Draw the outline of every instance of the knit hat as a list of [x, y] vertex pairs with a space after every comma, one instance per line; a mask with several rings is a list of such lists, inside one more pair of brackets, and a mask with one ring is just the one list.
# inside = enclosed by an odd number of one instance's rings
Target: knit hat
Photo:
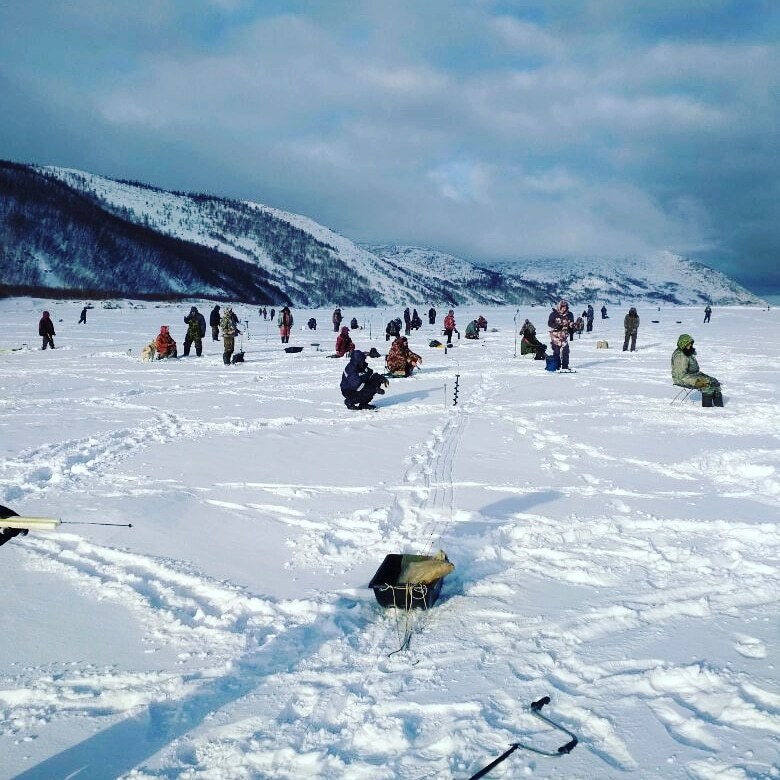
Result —
[[694, 343], [694, 339], [688, 334], [683, 334], [678, 337], [677, 344], [678, 348], [683, 349], [688, 347]]

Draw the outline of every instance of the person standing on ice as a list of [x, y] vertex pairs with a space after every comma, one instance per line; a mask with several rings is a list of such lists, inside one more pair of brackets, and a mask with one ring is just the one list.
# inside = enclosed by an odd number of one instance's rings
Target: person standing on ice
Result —
[[294, 322], [293, 316], [289, 307], [288, 306], [284, 306], [279, 315], [277, 323], [279, 328], [281, 340], [283, 344], [289, 343], [289, 338]]
[[711, 305], [707, 304], [704, 311], [704, 318], [703, 322], [705, 323], [709, 323], [710, 321], [712, 310]]
[[428, 312], [429, 323], [430, 325], [434, 325], [436, 320], [436, 310], [432, 305]]
[[450, 309], [444, 319], [443, 326], [445, 335], [447, 336], [447, 346], [452, 346], [452, 333], [457, 332], [454, 311]]
[[81, 312], [78, 324], [86, 324], [87, 314], [87, 306], [84, 306]]
[[209, 322], [212, 332], [212, 341], [219, 341], [220, 313], [220, 305], [215, 305], [210, 314]]
[[42, 350], [46, 350], [48, 347], [55, 348], [53, 337], [56, 335], [53, 322], [48, 311], [43, 311], [41, 319], [39, 321], [39, 334], [42, 338]]
[[337, 307], [332, 314], [332, 318], [333, 330], [338, 333], [340, 329], [343, 317], [341, 309]]
[[677, 348], [673, 353], [671, 360], [671, 371], [674, 385], [700, 390], [702, 395], [702, 407], [720, 407], [724, 405], [719, 381], [712, 377], [701, 372], [696, 357], [693, 338], [687, 334], [681, 334], [677, 341]]
[[196, 354], [199, 358], [202, 354], [202, 339], [206, 333], [206, 326], [205, 319], [195, 306], [192, 306], [189, 314], [184, 317], [184, 322], [188, 327], [185, 337], [183, 347], [183, 356], [189, 356], [190, 349], [193, 341], [196, 349]]
[[624, 329], [625, 335], [623, 347], [623, 351], [627, 351], [629, 347], [630, 340], [630, 351], [635, 351], [639, 324], [640, 320], [639, 316], [635, 307], [631, 307], [624, 319]]
[[602, 319], [604, 319], [608, 318], [607, 311], [607, 307], [604, 305], [602, 305], [601, 310], [601, 315]]
[[569, 310], [568, 300], [561, 300], [551, 312], [548, 318], [548, 325], [552, 350], [558, 369], [565, 371], [569, 369], [569, 337], [572, 331], [574, 320], [573, 314]]
[[594, 314], [594, 310], [592, 304], [588, 304], [586, 312], [586, 332], [592, 332], [593, 326]]
[[340, 389], [344, 399], [345, 406], [349, 409], [355, 410], [372, 409], [376, 408], [370, 402], [377, 393], [384, 394], [384, 388], [389, 385], [389, 381], [380, 374], [374, 372], [367, 364], [364, 353], [360, 350], [354, 349], [349, 361], [343, 372], [340, 384]]
[[240, 334], [240, 330], [237, 327], [236, 319], [231, 307], [226, 307], [222, 315], [220, 323], [223, 343], [223, 361], [224, 365], [230, 365], [235, 346], [235, 336]]

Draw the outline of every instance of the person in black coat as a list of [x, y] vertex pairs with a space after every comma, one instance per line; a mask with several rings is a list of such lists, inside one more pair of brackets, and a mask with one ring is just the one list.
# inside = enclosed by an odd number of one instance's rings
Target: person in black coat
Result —
[[385, 377], [373, 371], [366, 362], [365, 353], [357, 349], [352, 352], [349, 362], [343, 372], [340, 384], [341, 392], [344, 398], [345, 406], [349, 409], [371, 409], [375, 408], [370, 402], [377, 393], [384, 394], [384, 388], [390, 384]]
[[396, 318], [387, 323], [386, 328], [386, 341], [397, 338], [400, 334], [401, 330], [401, 318]]
[[221, 316], [220, 311], [220, 305], [215, 305], [210, 314], [209, 323], [211, 328], [213, 341], [219, 341], [219, 332]]
[[436, 318], [436, 309], [433, 307], [431, 307], [428, 312], [429, 322], [431, 325], [435, 324]]
[[44, 351], [47, 347], [55, 348], [53, 340], [53, 336], [56, 335], [53, 322], [48, 311], [43, 311], [42, 316], [39, 322], [39, 334], [42, 338], [42, 348]]

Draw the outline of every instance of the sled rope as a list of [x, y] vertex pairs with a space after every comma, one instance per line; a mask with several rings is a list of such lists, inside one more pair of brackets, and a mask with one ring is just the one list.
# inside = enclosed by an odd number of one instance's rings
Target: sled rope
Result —
[[[422, 584], [407, 583], [402, 587], [386, 585], [378, 589], [383, 591], [388, 589], [392, 590], [394, 612], [396, 624], [396, 630], [400, 646], [395, 650], [388, 654], [389, 657], [401, 651], [408, 650], [415, 627], [415, 622], [412, 617], [412, 604], [415, 597], [422, 599], [423, 609], [427, 610], [427, 586]], [[402, 635], [399, 619], [399, 606], [396, 600], [398, 590], [404, 590], [404, 627]]]

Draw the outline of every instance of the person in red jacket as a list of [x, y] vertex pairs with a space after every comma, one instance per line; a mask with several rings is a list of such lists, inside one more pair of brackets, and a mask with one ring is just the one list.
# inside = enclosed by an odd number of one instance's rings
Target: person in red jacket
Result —
[[451, 347], [452, 341], [452, 333], [457, 332], [454, 311], [450, 309], [444, 319], [443, 328], [444, 326], [444, 332], [447, 336], [447, 345]]
[[155, 344], [157, 359], [173, 357], [177, 357], [177, 346], [169, 332], [169, 326], [163, 325], [158, 335], [155, 340]]
[[39, 322], [39, 334], [42, 338], [42, 348], [44, 351], [47, 347], [55, 348], [53, 340], [53, 336], [56, 335], [54, 328], [53, 322], [48, 311], [43, 311], [42, 316]]
[[347, 326], [343, 326], [336, 341], [336, 354], [338, 357], [342, 357], [348, 354], [351, 354], [355, 347], [349, 333], [349, 329]]

